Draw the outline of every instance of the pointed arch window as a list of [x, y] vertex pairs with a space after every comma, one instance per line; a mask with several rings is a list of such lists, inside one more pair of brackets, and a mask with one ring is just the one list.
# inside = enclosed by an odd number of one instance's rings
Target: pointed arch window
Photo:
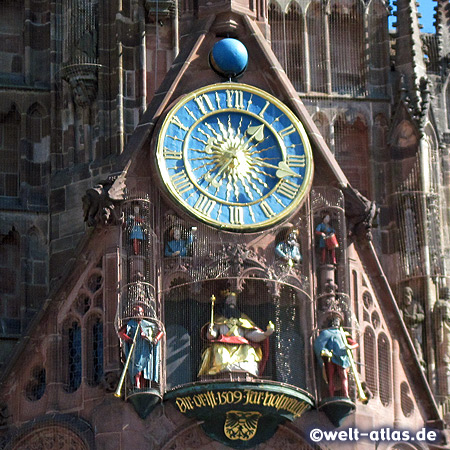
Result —
[[377, 386], [377, 369], [376, 346], [376, 339], [374, 331], [369, 325], [364, 332], [364, 336], [363, 340], [364, 344], [364, 352], [365, 374], [365, 380], [370, 391], [375, 395], [378, 391]]
[[343, 0], [333, 0], [330, 5], [331, 12], [329, 20], [330, 40], [330, 50], [332, 91], [342, 94], [361, 95], [365, 92], [365, 79], [364, 36], [364, 19], [362, 3], [358, 0], [351, 2]]
[[388, 73], [390, 66], [389, 50], [390, 44], [389, 39], [388, 12], [384, 3], [380, 0], [372, 0], [369, 7], [368, 22], [369, 60], [369, 83], [371, 91], [371, 96], [379, 97], [386, 95], [386, 88], [388, 80]]
[[325, 8], [323, 2], [319, 1], [313, 1], [309, 6], [307, 10], [306, 16], [308, 40], [309, 60], [310, 82], [310, 89], [314, 92], [327, 92], [327, 50], [326, 35]]
[[73, 392], [77, 390], [81, 384], [82, 374], [82, 336], [80, 324], [76, 319], [66, 322], [63, 332], [64, 332], [64, 341], [63, 352], [65, 375], [65, 390], [68, 392]]
[[101, 317], [97, 315], [92, 315], [87, 322], [87, 332], [88, 336], [87, 343], [87, 357], [86, 361], [87, 365], [87, 381], [89, 385], [94, 386], [98, 385], [100, 383], [103, 376], [103, 323]]
[[305, 66], [304, 43], [304, 19], [301, 11], [297, 4], [293, 3], [289, 6], [287, 13], [282, 12], [278, 5], [271, 3], [269, 6], [269, 23], [271, 27], [271, 33], [272, 49], [283, 67], [295, 88], [299, 91], [305, 91]]
[[315, 124], [319, 130], [322, 136], [327, 144], [330, 145], [330, 125], [328, 119], [325, 114], [324, 114], [320, 112], [313, 116], [313, 119]]
[[391, 356], [390, 345], [389, 341], [387, 337], [384, 333], [380, 333], [378, 337], [378, 357], [379, 379], [379, 394], [381, 402], [384, 406], [389, 406], [390, 402], [391, 404], [392, 397], [391, 380], [392, 382], [391, 371]]
[[13, 108], [9, 113], [0, 115], [0, 196], [13, 197], [18, 197], [19, 193], [19, 144], [20, 122], [20, 115]]
[[348, 178], [351, 185], [358, 189], [365, 197], [370, 197], [370, 170], [369, 166], [368, 129], [365, 119], [360, 114], [355, 111], [349, 110], [346, 114], [338, 117], [334, 124], [335, 152], [336, 158], [341, 167]]

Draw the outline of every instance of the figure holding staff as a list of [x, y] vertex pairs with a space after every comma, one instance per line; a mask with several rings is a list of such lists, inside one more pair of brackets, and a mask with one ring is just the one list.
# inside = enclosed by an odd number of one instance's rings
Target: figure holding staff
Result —
[[[144, 387], [144, 383], [149, 383], [151, 381], [159, 382], [159, 369], [158, 344], [163, 335], [163, 331], [158, 329], [157, 324], [144, 319], [144, 308], [139, 304], [134, 304], [133, 311], [134, 316], [119, 330], [119, 336], [125, 343], [125, 352], [128, 364], [127, 369], [134, 387], [140, 389]], [[134, 340], [132, 336], [136, 336]]]
[[363, 402], [367, 402], [367, 398], [362, 387], [353, 357], [352, 350], [358, 347], [357, 342], [352, 339], [348, 333], [345, 333], [341, 326], [339, 317], [336, 316], [331, 319], [329, 328], [322, 330], [314, 343], [314, 351], [320, 366], [323, 370], [324, 377], [328, 385], [329, 397], [335, 397], [335, 378], [336, 373], [340, 380], [340, 394], [344, 397], [349, 397], [348, 374], [349, 367], [357, 385], [359, 399]]
[[269, 322], [266, 331], [260, 330], [246, 315], [241, 313], [237, 307], [237, 301], [236, 294], [228, 291], [222, 313], [218, 315], [214, 314], [215, 296], [210, 297], [212, 301], [211, 320], [206, 331], [206, 337], [210, 344], [203, 353], [201, 366], [198, 374], [199, 376], [233, 372], [247, 373], [254, 376], [258, 376], [263, 372], [266, 359], [261, 346], [274, 331], [273, 323]]

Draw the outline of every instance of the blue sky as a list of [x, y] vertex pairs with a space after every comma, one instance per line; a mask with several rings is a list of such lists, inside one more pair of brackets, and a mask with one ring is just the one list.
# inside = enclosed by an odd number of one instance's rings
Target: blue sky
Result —
[[[422, 19], [419, 19], [424, 28], [422, 30], [423, 32], [434, 33], [435, 31], [433, 25], [434, 20], [433, 17], [434, 13], [434, 9], [436, 2], [432, 0], [418, 0], [419, 4], [419, 11], [422, 15]], [[390, 23], [391, 25], [395, 18], [391, 16]], [[392, 0], [390, 2], [392, 7]]]

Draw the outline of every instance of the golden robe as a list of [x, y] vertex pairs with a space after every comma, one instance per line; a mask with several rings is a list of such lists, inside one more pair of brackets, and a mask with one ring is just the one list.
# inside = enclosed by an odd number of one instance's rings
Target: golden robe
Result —
[[247, 372], [255, 376], [259, 375], [258, 365], [262, 358], [262, 354], [261, 347], [257, 343], [267, 338], [263, 331], [258, 328], [248, 317], [243, 314], [240, 318], [227, 318], [220, 316], [214, 319], [214, 325], [213, 330], [218, 336], [214, 339], [208, 332], [208, 338], [211, 344], [204, 351], [202, 357], [202, 361], [198, 376], [205, 375], [213, 375], [224, 372]]

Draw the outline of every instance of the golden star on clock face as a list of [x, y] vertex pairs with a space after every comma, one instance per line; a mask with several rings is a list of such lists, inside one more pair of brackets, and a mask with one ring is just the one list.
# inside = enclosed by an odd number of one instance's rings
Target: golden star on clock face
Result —
[[166, 116], [159, 137], [157, 152], [157, 162], [160, 173], [168, 191], [175, 200], [198, 218], [214, 226], [234, 231], [253, 231], [267, 227], [284, 219], [298, 207], [308, 191], [312, 177], [312, 158], [310, 146], [302, 125], [285, 105], [260, 89], [236, 83], [226, 83], [204, 87], [182, 98]]

